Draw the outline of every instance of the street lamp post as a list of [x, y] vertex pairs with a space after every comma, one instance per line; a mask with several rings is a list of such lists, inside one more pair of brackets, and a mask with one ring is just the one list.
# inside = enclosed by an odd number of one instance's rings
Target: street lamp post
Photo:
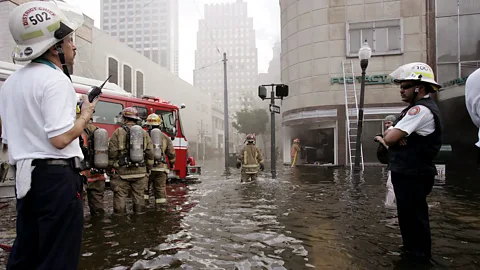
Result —
[[355, 163], [354, 170], [360, 170], [361, 143], [361, 140], [363, 128], [363, 119], [364, 113], [363, 109], [364, 105], [365, 83], [366, 69], [368, 65], [368, 62], [371, 56], [372, 51], [366, 40], [362, 46], [359, 50], [358, 54], [360, 61], [360, 65], [362, 70], [360, 99], [360, 103], [358, 109], [357, 137], [356, 140]]

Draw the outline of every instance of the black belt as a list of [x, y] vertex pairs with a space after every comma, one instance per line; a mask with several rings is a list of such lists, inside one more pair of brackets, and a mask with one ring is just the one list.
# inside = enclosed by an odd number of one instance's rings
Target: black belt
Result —
[[74, 163], [73, 158], [69, 158], [71, 159], [34, 159], [32, 162], [32, 166], [68, 166], [74, 168]]

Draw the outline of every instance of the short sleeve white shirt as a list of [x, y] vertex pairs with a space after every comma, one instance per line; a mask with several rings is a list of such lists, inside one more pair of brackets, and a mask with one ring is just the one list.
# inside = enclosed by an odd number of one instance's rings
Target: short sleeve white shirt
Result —
[[9, 149], [10, 163], [15, 165], [17, 161], [24, 159], [67, 158], [78, 157], [83, 159], [83, 155], [77, 138], [63, 149], [58, 149], [51, 144], [50, 139], [66, 132], [73, 128], [76, 117], [76, 103], [77, 99], [75, 91], [71, 82], [58, 67], [54, 68], [46, 64], [38, 63], [30, 63], [11, 74], [0, 89], [0, 116], [2, 120], [2, 139], [4, 143], [8, 143]]
[[469, 114], [474, 124], [478, 127], [480, 127], [480, 69], [478, 69], [470, 75], [467, 80], [465, 86], [465, 96], [466, 106]]
[[410, 109], [402, 119], [396, 124], [394, 128], [401, 130], [407, 133], [407, 137], [408, 136], [415, 132], [416, 133], [422, 136], [426, 136], [432, 134], [435, 130], [435, 124], [433, 115], [431, 111], [426, 107], [422, 105], [416, 105]]

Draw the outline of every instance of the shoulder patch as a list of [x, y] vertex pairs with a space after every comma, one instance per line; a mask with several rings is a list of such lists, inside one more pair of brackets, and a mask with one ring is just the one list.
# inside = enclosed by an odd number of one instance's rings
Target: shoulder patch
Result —
[[417, 115], [420, 111], [421, 110], [419, 106], [415, 106], [411, 108], [408, 112], [409, 115]]

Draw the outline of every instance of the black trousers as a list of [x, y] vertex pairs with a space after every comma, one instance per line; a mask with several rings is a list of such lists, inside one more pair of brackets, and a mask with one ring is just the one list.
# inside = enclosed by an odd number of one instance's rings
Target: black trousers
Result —
[[412, 253], [417, 256], [431, 256], [431, 234], [430, 230], [428, 206], [426, 198], [433, 188], [434, 179], [434, 175], [425, 176], [407, 175], [391, 171], [391, 178], [395, 193], [397, 203], [398, 219], [404, 247], [407, 251]]
[[16, 229], [17, 235], [7, 263], [7, 270], [27, 269], [36, 270], [60, 270], [77, 269], [80, 255], [82, 233], [83, 227], [83, 205], [81, 196], [83, 183], [80, 174], [68, 166], [37, 165], [32, 173], [31, 189], [23, 199], [17, 199], [17, 214]]

